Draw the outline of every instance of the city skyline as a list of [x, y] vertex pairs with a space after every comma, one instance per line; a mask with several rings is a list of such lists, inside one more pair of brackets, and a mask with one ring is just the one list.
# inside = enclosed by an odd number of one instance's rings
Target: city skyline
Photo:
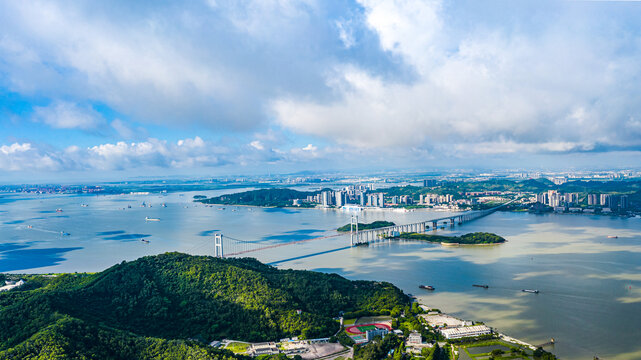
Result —
[[641, 151], [641, 40], [641, 3], [633, 1], [483, 1], [343, 1], [342, 2], [293, 1], [206, 1], [187, 4], [58, 2], [0, 3], [0, 169], [3, 181], [84, 180], [130, 178], [142, 176], [208, 176], [230, 174], [261, 174], [327, 170], [360, 172], [389, 169], [424, 171], [431, 169], [601, 169], [638, 168]]

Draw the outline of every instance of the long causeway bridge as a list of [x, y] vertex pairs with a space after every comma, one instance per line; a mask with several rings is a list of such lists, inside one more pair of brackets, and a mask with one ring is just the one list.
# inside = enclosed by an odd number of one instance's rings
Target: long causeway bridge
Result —
[[511, 201], [490, 209], [475, 211], [470, 211], [455, 215], [408, 224], [385, 227], [375, 229], [363, 230], [359, 231], [357, 217], [352, 217], [350, 239], [351, 246], [357, 246], [361, 244], [379, 241], [391, 237], [397, 236], [402, 233], [425, 233], [428, 229], [437, 230], [439, 226], [444, 227], [448, 226], [452, 227], [456, 224], [462, 224], [488, 215], [496, 211], [500, 208], [509, 204]]
[[[375, 229], [363, 230], [358, 230], [358, 220], [356, 216], [352, 216], [352, 230], [349, 234], [350, 240], [350, 246], [355, 246], [382, 241], [390, 237], [398, 236], [399, 234], [412, 232], [417, 233], [424, 233], [430, 230], [434, 231], [441, 227], [453, 226], [478, 219], [491, 214], [501, 208], [514, 201], [513, 200], [490, 209], [466, 212], [409, 224], [397, 225]], [[234, 257], [260, 251], [299, 244], [347, 235], [342, 233], [338, 233], [330, 235], [301, 240], [279, 243], [260, 241], [250, 241], [238, 239], [220, 234], [215, 234], [214, 242], [215, 248], [215, 256], [220, 257]]]

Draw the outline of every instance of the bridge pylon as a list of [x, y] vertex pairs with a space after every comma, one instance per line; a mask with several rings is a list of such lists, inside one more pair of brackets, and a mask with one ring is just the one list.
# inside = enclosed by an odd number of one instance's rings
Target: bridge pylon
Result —
[[351, 216], [350, 227], [350, 241], [352, 248], [355, 244], [355, 239], [358, 244], [359, 240], [358, 221], [358, 217], [357, 215], [353, 215]]
[[215, 257], [223, 258], [224, 257], [223, 246], [223, 234], [215, 234], [214, 240], [215, 252]]

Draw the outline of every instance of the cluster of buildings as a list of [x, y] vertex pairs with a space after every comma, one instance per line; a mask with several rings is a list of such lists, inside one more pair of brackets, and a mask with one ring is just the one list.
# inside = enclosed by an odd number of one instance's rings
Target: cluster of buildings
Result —
[[449, 315], [437, 313], [428, 313], [427, 315], [423, 315], [423, 318], [433, 327], [438, 331], [447, 339], [457, 339], [469, 337], [474, 337], [492, 334], [492, 330], [485, 325], [476, 325], [472, 322], [459, 319]]
[[613, 209], [625, 210], [629, 208], [629, 201], [627, 195], [599, 194], [593, 193], [587, 194], [586, 198], [581, 198], [578, 193], [561, 193], [555, 190], [549, 190], [549, 191], [537, 194], [536, 197], [536, 202], [561, 210], [577, 211], [581, 209], [578, 205], [583, 204], [587, 204], [588, 207], [601, 207], [605, 212], [610, 211]]
[[[314, 195], [307, 196], [305, 200], [309, 203], [313, 203], [318, 204], [324, 207], [332, 207], [330, 206], [340, 207], [351, 204], [358, 205], [362, 207], [386, 207], [385, 194], [381, 192], [373, 192], [373, 185], [366, 186], [362, 185], [351, 185], [343, 189], [334, 191], [330, 190], [326, 190]], [[411, 203], [411, 197], [407, 196], [394, 196], [389, 199], [391, 204], [407, 204]]]
[[451, 194], [442, 195], [434, 194], [421, 194], [419, 200], [419, 204], [424, 205], [429, 205], [448, 204], [454, 201], [454, 196]]
[[629, 209], [629, 201], [627, 195], [623, 195], [599, 194], [587, 194], [587, 204], [592, 206], [596, 206], [598, 205], [605, 208], [610, 208]]
[[[362, 207], [366, 207], [383, 208], [387, 206], [410, 205], [414, 204], [416, 200], [410, 195], [391, 195], [387, 196], [384, 192], [375, 192], [373, 183], [368, 185], [350, 185], [340, 190], [325, 190], [313, 195], [309, 195], [304, 199], [294, 200], [293, 205], [297, 206], [304, 202], [311, 204], [317, 204], [324, 207], [342, 207], [348, 205], [354, 205]], [[435, 194], [425, 194], [420, 196], [418, 205], [430, 205], [455, 204], [454, 195], [450, 194], [443, 195]], [[436, 180], [424, 180], [423, 185], [427, 187], [436, 186]], [[473, 199], [461, 202], [469, 205], [476, 201]]]
[[537, 194], [536, 197], [536, 201], [542, 204], [547, 205], [553, 207], [558, 207], [564, 205], [572, 206], [579, 203], [579, 193], [561, 193], [555, 190], [549, 190], [549, 191]]

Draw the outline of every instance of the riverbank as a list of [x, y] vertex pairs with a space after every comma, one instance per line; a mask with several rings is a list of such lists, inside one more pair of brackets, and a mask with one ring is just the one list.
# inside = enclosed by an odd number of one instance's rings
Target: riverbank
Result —
[[[448, 340], [445, 342], [439, 341], [440, 347], [451, 346], [452, 351], [458, 355], [460, 359], [461, 353], [466, 353], [463, 358], [475, 358], [482, 355], [486, 352], [489, 354], [492, 350], [500, 349], [505, 353], [509, 352], [522, 358], [534, 358], [534, 354], [547, 354], [544, 350], [538, 348], [534, 345], [527, 342], [499, 332], [484, 323], [462, 319], [421, 303], [417, 302], [426, 313], [419, 315], [427, 324], [437, 332], [443, 334], [462, 333], [475, 331], [480, 334], [484, 331], [491, 332], [484, 335], [474, 336], [457, 339]], [[548, 353], [546, 356], [550, 359], [555, 359], [553, 354]]]

